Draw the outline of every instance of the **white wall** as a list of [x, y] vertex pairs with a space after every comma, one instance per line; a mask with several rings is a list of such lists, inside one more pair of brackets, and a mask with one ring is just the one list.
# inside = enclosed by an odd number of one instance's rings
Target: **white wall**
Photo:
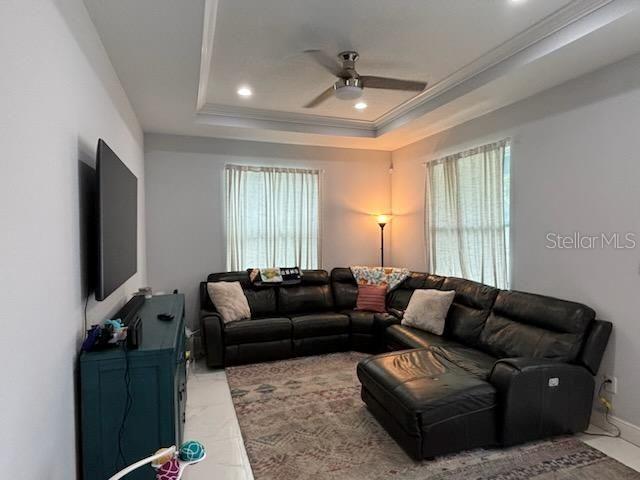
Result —
[[197, 324], [198, 297], [197, 290], [199, 282], [205, 280], [208, 273], [226, 270], [225, 251], [223, 168], [226, 163], [264, 165], [294, 166], [323, 169], [323, 268], [329, 270], [336, 266], [379, 263], [379, 228], [369, 214], [387, 212], [390, 207], [390, 180], [388, 170], [391, 153], [386, 152], [303, 146], [177, 136], [145, 135], [145, 165], [147, 184], [147, 226], [149, 282], [154, 289], [169, 291], [175, 288], [187, 294], [187, 316], [192, 325]]
[[13, 472], [17, 479], [76, 479], [77, 413], [74, 370], [83, 333], [83, 309], [89, 279], [86, 273], [89, 255], [86, 239], [90, 212], [85, 198], [91, 182], [97, 138], [104, 137], [139, 179], [138, 273], [105, 301], [98, 304], [92, 298], [88, 307], [89, 323], [101, 320], [123, 304], [127, 294], [145, 282], [143, 136], [138, 123], [81, 0], [5, 0], [0, 3], [0, 173], [0, 223], [2, 230], [0, 237], [0, 301], [1, 307], [0, 363], [4, 365], [0, 401], [0, 472]]
[[[637, 315], [640, 310], [640, 163], [639, 159], [640, 145], [640, 56], [636, 56], [404, 148], [393, 153], [392, 205], [394, 214], [393, 247], [394, 262], [418, 270], [425, 270], [423, 235], [424, 168], [422, 162], [473, 146], [508, 137], [513, 138], [512, 163], [513, 288], [545, 294], [586, 303], [596, 310], [599, 317], [614, 322], [614, 330], [601, 371], [618, 376], [619, 394], [613, 397], [614, 416], [640, 426], [640, 322]], [[639, 246], [632, 250], [552, 250], [545, 247], [547, 232], [596, 234], [603, 232], [634, 232]]]

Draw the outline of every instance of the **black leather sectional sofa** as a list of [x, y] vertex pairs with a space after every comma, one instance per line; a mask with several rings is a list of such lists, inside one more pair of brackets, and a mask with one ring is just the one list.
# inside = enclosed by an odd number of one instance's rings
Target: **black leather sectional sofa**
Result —
[[[359, 363], [357, 372], [362, 385], [362, 398], [375, 417], [413, 458], [428, 458], [465, 449], [497, 445], [506, 446], [555, 435], [582, 431], [588, 426], [594, 390], [594, 380], [612, 328], [611, 323], [595, 319], [595, 312], [585, 305], [523, 292], [504, 291], [468, 280], [416, 272], [387, 295], [387, 314], [354, 311], [358, 288], [348, 268], [336, 268], [329, 274], [323, 270], [304, 271], [301, 285], [282, 287], [254, 287], [246, 272], [211, 273], [206, 281], [240, 281], [252, 311], [252, 319], [223, 324], [208, 296], [205, 281], [201, 285], [201, 322], [207, 365], [213, 367], [272, 360], [352, 349], [375, 354]], [[455, 290], [456, 295], [447, 316], [444, 336], [438, 336], [400, 324], [402, 315], [414, 290], [424, 288]]]
[[[209, 274], [206, 282], [200, 284], [201, 311], [200, 316], [207, 366], [214, 368], [238, 364], [273, 360], [354, 349], [371, 353], [382, 350], [381, 335], [374, 333], [374, 313], [354, 311], [357, 294], [357, 287], [349, 269], [334, 269], [331, 276], [324, 270], [303, 271], [302, 284], [285, 287], [256, 287], [249, 280], [248, 272], [230, 272]], [[206, 283], [215, 281], [240, 282], [248, 301], [253, 319], [224, 324], [216, 312], [207, 292]], [[399, 321], [390, 315], [382, 315], [391, 322]]]

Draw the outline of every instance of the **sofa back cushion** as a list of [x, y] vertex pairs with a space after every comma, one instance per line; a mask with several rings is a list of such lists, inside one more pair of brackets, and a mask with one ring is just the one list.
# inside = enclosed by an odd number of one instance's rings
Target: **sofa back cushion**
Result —
[[199, 294], [200, 298], [200, 309], [202, 310], [214, 312], [216, 311], [208, 293], [207, 286], [207, 282], [200, 282]]
[[[207, 279], [207, 282], [216, 282], [220, 281], [231, 282], [239, 282], [247, 299], [251, 312], [251, 318], [255, 318], [268, 317], [277, 314], [276, 299], [276, 288], [272, 287], [265, 287], [257, 288], [252, 285], [247, 271], [239, 271], [235, 272], [223, 272], [210, 274]], [[209, 307], [214, 311], [216, 311], [211, 302], [207, 303], [201, 300], [201, 302]]]
[[587, 333], [595, 317], [595, 312], [587, 306], [577, 303], [535, 294], [513, 291], [501, 291], [485, 324], [480, 337], [480, 347], [499, 358], [512, 357], [523, 357], [546, 358], [568, 362], [575, 361], [582, 348]]
[[334, 268], [331, 272], [331, 288], [333, 293], [333, 297], [335, 309], [339, 311], [344, 310], [352, 310], [356, 307], [358, 291], [358, 287], [350, 268]]
[[330, 310], [333, 310], [334, 306], [330, 283], [329, 274], [324, 270], [304, 270], [302, 273], [302, 281], [300, 285], [290, 286], [282, 286], [278, 288], [278, 310], [281, 315], [313, 313]]
[[388, 294], [387, 299], [387, 304], [388, 308], [404, 311], [407, 307], [414, 290], [419, 289], [440, 288], [444, 280], [444, 277], [426, 273], [416, 272], [412, 272], [409, 277]]
[[590, 308], [582, 304], [531, 293], [502, 291], [498, 296], [480, 337], [481, 347], [497, 357], [524, 357], [547, 358], [559, 361], [571, 362], [577, 358], [587, 333], [595, 317], [595, 312]]
[[445, 277], [440, 289], [445, 291], [452, 290], [456, 292], [453, 302], [448, 312], [445, 328], [445, 336], [451, 338], [469, 346], [478, 346], [479, 338], [499, 291], [493, 287], [469, 280], [453, 277]]

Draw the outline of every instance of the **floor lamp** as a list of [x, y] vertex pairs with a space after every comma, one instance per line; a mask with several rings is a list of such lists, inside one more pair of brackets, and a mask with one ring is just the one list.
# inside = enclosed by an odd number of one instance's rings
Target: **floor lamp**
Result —
[[378, 224], [380, 228], [380, 236], [381, 248], [380, 246], [381, 255], [380, 266], [384, 268], [384, 228], [387, 223], [392, 219], [391, 215], [378, 215], [376, 218]]

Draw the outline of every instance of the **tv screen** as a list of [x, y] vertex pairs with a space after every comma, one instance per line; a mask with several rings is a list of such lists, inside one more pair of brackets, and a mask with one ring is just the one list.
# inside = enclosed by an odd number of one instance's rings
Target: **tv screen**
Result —
[[98, 251], [98, 260], [96, 294], [96, 300], [103, 300], [127, 280], [137, 272], [137, 178], [101, 138], [98, 142], [96, 162], [97, 178], [97, 207], [98, 229], [97, 235]]

